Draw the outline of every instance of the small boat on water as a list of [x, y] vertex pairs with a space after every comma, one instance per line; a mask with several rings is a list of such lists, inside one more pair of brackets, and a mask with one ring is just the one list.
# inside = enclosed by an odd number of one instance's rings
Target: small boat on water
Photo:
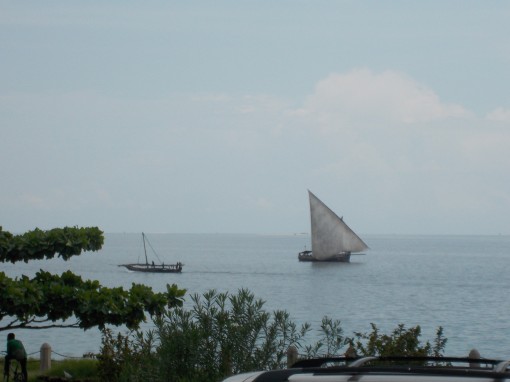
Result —
[[[142, 233], [143, 246], [144, 250], [145, 259], [145, 263], [138, 263], [124, 264], [118, 265], [128, 269], [129, 270], [138, 272], [159, 273], [181, 273], [183, 265], [180, 261], [174, 264], [165, 264], [159, 260], [158, 256], [144, 233]], [[154, 260], [149, 264], [147, 253], [147, 245], [149, 245], [152, 250], [154, 254], [158, 259], [160, 263], [155, 265]]]
[[336, 214], [311, 192], [309, 191], [309, 196], [311, 223], [311, 230], [312, 250], [306, 250], [299, 253], [298, 256], [299, 261], [310, 261], [315, 262], [319, 261], [328, 262], [349, 262], [352, 253], [361, 252], [369, 248], [357, 234]]

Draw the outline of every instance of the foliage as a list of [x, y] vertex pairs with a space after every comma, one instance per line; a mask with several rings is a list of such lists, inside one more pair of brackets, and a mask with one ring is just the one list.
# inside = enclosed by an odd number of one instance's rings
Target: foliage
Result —
[[98, 372], [101, 377], [101, 381], [109, 381], [114, 382], [118, 381], [123, 368], [125, 368], [129, 363], [130, 354], [132, 354], [129, 337], [119, 334], [115, 337], [110, 329], [106, 329], [102, 331], [102, 344], [100, 354], [97, 356], [98, 360]]
[[[163, 293], [154, 293], [150, 287], [133, 283], [130, 289], [102, 287], [98, 281], [85, 280], [69, 271], [56, 275], [40, 270], [32, 279], [24, 275], [14, 279], [9, 278], [4, 272], [0, 272], [0, 294], [2, 298], [0, 305], [0, 320], [3, 324], [0, 331], [18, 328], [39, 329], [54, 327], [73, 327], [87, 329], [97, 326], [102, 329], [105, 325], [125, 325], [130, 329], [138, 327], [146, 318], [145, 312], [154, 317], [163, 314], [166, 309], [182, 305], [182, 298], [185, 292], [174, 285], [167, 285], [167, 291]], [[99, 250], [103, 243], [103, 233], [95, 227], [91, 228], [67, 228], [55, 229], [45, 232], [37, 229], [19, 236], [15, 236], [0, 229], [0, 261], [27, 261], [32, 259], [51, 258], [57, 254], [65, 260], [74, 255], [79, 255], [82, 250]], [[72, 322], [65, 321], [72, 318]]]
[[131, 381], [129, 382], [146, 381], [160, 381], [159, 362], [156, 352], [155, 332], [151, 330], [144, 333], [140, 331], [135, 332], [125, 335], [118, 333], [115, 337], [110, 329], [103, 329], [101, 353], [97, 356], [98, 362], [98, 373], [101, 381], [110, 382]]
[[446, 344], [448, 340], [445, 336], [444, 338], [443, 328], [441, 326], [436, 329], [436, 336], [434, 339], [434, 343], [432, 347], [432, 353], [431, 355], [435, 357], [439, 357], [443, 356], [446, 345]]
[[186, 382], [217, 381], [229, 375], [254, 370], [280, 369], [286, 367], [286, 353], [291, 345], [305, 350], [305, 357], [339, 356], [344, 354], [346, 346], [361, 355], [406, 355], [411, 356], [426, 355], [441, 356], [446, 343], [441, 326], [437, 331], [435, 342], [420, 343], [421, 330], [419, 326], [407, 329], [401, 324], [389, 334], [381, 333], [376, 325], [372, 324], [372, 331], [368, 333], [354, 333], [354, 337], [344, 337], [340, 321], [323, 317], [318, 341], [311, 345], [303, 345], [306, 334], [311, 330], [310, 325], [306, 323], [298, 330], [286, 311], [265, 312], [263, 301], [255, 298], [251, 292], [243, 289], [234, 295], [209, 291], [200, 296], [196, 294], [192, 296], [193, 307], [189, 309], [177, 308], [155, 318], [155, 329], [144, 334], [139, 331], [131, 335], [114, 337], [109, 332], [104, 333], [100, 359], [102, 378], [116, 382], [127, 381], [133, 382], [145, 380]]
[[[98, 361], [94, 359], [67, 359], [65, 360], [52, 360], [51, 369], [37, 373], [35, 370], [32, 374], [29, 370], [29, 377], [34, 374], [52, 377], [60, 377], [64, 376], [64, 371], [72, 376], [72, 380], [96, 380], [98, 375], [97, 365], [98, 367]], [[38, 378], [40, 381], [42, 378]]]
[[79, 255], [83, 251], [98, 251], [102, 246], [104, 241], [103, 232], [96, 227], [79, 228], [75, 227], [56, 228], [48, 231], [44, 231], [37, 229], [25, 233], [21, 235], [14, 235], [5, 231], [0, 226], [0, 262], [9, 262], [13, 263], [23, 261], [26, 263], [32, 260], [50, 259], [57, 255], [66, 260], [75, 255]]
[[305, 346], [304, 351], [305, 349], [306, 358], [319, 357], [326, 357], [337, 356], [342, 348], [346, 343], [344, 338], [340, 320], [334, 320], [326, 316], [322, 320], [320, 331], [321, 334], [318, 340], [315, 344]]
[[164, 373], [166, 380], [173, 380], [184, 375], [189, 380], [215, 380], [223, 376], [248, 370], [272, 369], [285, 367], [288, 347], [299, 343], [310, 327], [304, 324], [299, 331], [295, 324], [291, 321], [287, 312], [278, 310], [271, 314], [263, 310], [264, 302], [245, 289], [240, 289], [237, 294], [219, 293], [213, 290], [205, 293], [202, 298], [196, 294], [192, 296], [193, 307], [189, 312], [179, 308], [168, 312], [166, 316], [156, 322], [160, 342], [159, 355], [164, 361], [165, 368]]
[[[264, 301], [255, 299], [253, 294], [246, 290], [239, 290], [236, 296], [211, 290], [202, 296], [192, 295], [193, 307], [190, 311], [179, 308], [168, 311], [165, 316], [155, 319], [156, 327], [155, 332], [149, 332], [145, 338], [138, 331], [136, 342], [137, 353], [143, 353], [143, 357], [130, 353], [129, 346], [121, 350], [119, 355], [111, 357], [123, 361], [118, 363], [130, 370], [129, 379], [117, 379], [135, 381], [145, 379], [140, 373], [148, 373], [162, 381], [214, 381], [231, 374], [249, 370], [282, 368], [286, 366], [286, 353], [289, 346], [298, 344], [309, 329], [309, 325], [304, 325], [298, 330], [286, 311], [276, 311], [270, 314], [263, 310]], [[101, 354], [120, 348], [111, 337], [105, 336]], [[132, 367], [137, 361], [143, 360], [144, 367]], [[156, 335], [158, 339], [157, 347], [152, 340]]]
[[348, 346], [349, 356], [442, 356], [447, 340], [443, 335], [443, 328], [439, 327], [436, 332], [436, 336], [432, 345], [429, 341], [420, 344], [421, 328], [419, 325], [408, 329], [403, 324], [399, 324], [390, 334], [381, 333], [376, 324], [371, 324], [371, 332], [365, 333], [359, 332], [355, 332], [353, 337], [343, 337], [343, 331], [338, 320], [333, 320], [327, 316], [322, 319], [320, 339], [314, 344], [305, 346], [305, 358], [318, 357], [327, 357], [343, 355], [347, 353], [343, 350], [344, 346]]
[[369, 356], [442, 356], [447, 340], [443, 336], [443, 328], [439, 327], [436, 332], [436, 335], [433, 346], [428, 340], [425, 344], [420, 344], [421, 329], [420, 325], [407, 329], [403, 324], [399, 324], [390, 334], [381, 334], [376, 325], [372, 323], [371, 325], [372, 331], [368, 333], [355, 332], [353, 337], [346, 339], [346, 343], [353, 347], [358, 355]]
[[[26, 276], [12, 280], [0, 271], [0, 294], [4, 296], [0, 305], [0, 320], [6, 317], [13, 318], [6, 325], [0, 327], [0, 331], [17, 328], [79, 327], [85, 329], [97, 326], [101, 328], [106, 324], [119, 325], [125, 324], [128, 328], [136, 328], [145, 318], [145, 311], [152, 315], [162, 315], [166, 307], [178, 306], [182, 304], [183, 290], [179, 290], [175, 284], [171, 286], [167, 285], [167, 293], [155, 293], [147, 286], [133, 283], [130, 290], [125, 290], [121, 287], [113, 288], [102, 287], [98, 281], [84, 280], [79, 276], [67, 271], [59, 276], [40, 270], [32, 280]], [[66, 320], [74, 316], [76, 321], [64, 324], [60, 320]]]

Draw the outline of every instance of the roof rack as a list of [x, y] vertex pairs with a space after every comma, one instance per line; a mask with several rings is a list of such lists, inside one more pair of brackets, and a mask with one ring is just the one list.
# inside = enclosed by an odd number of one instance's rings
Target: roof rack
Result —
[[340, 357], [327, 357], [302, 360], [295, 363], [290, 370], [295, 370], [295, 374], [310, 373], [317, 375], [357, 375], [380, 374], [407, 375], [438, 376], [487, 378], [496, 381], [510, 380], [510, 361], [505, 361], [493, 359], [458, 357], [425, 357], [403, 356], [392, 356], [390, 357], [360, 357], [356, 358]]
[[463, 364], [468, 365], [473, 368], [481, 368], [482, 365], [495, 371], [504, 372], [510, 365], [510, 361], [506, 361], [494, 359], [462, 357], [442, 357], [420, 356], [371, 356], [367, 357], [325, 357], [306, 359], [300, 360], [293, 364], [291, 368], [310, 368], [325, 367], [333, 365], [344, 365], [352, 368], [365, 366], [371, 364], [375, 364], [380, 365], [384, 364], [388, 365], [397, 364], [419, 364], [431, 366], [438, 366], [447, 364], [451, 367], [455, 365]]

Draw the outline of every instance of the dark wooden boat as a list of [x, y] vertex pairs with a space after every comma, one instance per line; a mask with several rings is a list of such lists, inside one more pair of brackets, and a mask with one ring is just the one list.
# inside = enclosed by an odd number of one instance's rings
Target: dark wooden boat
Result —
[[179, 262], [175, 264], [164, 265], [166, 264], [154, 264], [156, 265], [148, 264], [142, 264], [138, 263], [130, 264], [124, 264], [120, 265], [123, 266], [129, 270], [134, 271], [140, 272], [163, 273], [180, 273], [182, 270], [182, 264]]
[[183, 265], [180, 261], [174, 264], [165, 264], [161, 262], [158, 265], [153, 262], [149, 263], [147, 253], [147, 248], [146, 243], [149, 245], [158, 259], [159, 261], [159, 258], [144, 233], [142, 233], [144, 252], [146, 263], [138, 263], [124, 264], [118, 265], [126, 268], [131, 271], [139, 272], [156, 273], [181, 273]]
[[299, 253], [298, 256], [299, 261], [306, 262], [314, 262], [318, 261], [329, 262], [349, 262], [350, 260], [351, 253], [349, 252], [343, 252], [327, 258], [323, 260], [319, 260], [314, 257], [312, 251], [308, 250], [306, 250]]

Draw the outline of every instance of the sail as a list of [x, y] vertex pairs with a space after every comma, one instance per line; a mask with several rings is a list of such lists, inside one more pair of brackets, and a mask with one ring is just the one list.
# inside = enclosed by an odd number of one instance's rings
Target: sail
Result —
[[313, 257], [319, 260], [323, 260], [343, 252], [359, 252], [369, 248], [348, 226], [348, 225], [311, 192], [309, 191], [311, 221], [312, 251]]

